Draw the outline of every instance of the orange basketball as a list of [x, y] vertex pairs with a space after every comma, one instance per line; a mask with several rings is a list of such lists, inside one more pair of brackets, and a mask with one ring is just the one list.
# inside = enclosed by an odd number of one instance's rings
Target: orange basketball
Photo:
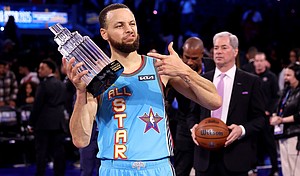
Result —
[[196, 139], [200, 146], [209, 150], [217, 150], [223, 147], [226, 141], [227, 136], [229, 135], [229, 130], [226, 124], [221, 120], [217, 118], [208, 117], [210, 118], [206, 118], [200, 122], [195, 130]]

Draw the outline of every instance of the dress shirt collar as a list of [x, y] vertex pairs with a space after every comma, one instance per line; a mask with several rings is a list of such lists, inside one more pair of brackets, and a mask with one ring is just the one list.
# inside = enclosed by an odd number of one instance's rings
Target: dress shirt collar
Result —
[[53, 73], [50, 74], [46, 77], [52, 77], [56, 75]]
[[[224, 74], [228, 77], [232, 79], [234, 79], [235, 74], [237, 67], [236, 69], [236, 65], [234, 65], [234, 66], [227, 71], [228, 72], [224, 72]], [[214, 77], [214, 79], [219, 77], [222, 73], [216, 66]]]
[[52, 73], [50, 74], [46, 77], [44, 77], [43, 81], [44, 79], [44, 81], [50, 78], [56, 76], [54, 75], [56, 74]]

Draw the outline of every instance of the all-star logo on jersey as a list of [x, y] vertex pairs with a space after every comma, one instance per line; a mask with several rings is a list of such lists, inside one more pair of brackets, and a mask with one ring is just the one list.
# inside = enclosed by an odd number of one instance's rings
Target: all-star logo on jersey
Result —
[[153, 129], [159, 133], [160, 133], [158, 126], [158, 122], [162, 120], [163, 118], [156, 113], [155, 116], [151, 107], [150, 110], [149, 114], [145, 113], [143, 116], [139, 117], [140, 119], [146, 123], [146, 125], [144, 133], [145, 133], [152, 128]]

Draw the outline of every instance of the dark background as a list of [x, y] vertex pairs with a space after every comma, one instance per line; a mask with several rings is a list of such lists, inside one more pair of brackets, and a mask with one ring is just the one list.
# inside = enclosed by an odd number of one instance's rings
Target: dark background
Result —
[[[239, 38], [240, 44], [240, 58], [237, 66], [243, 65], [246, 61], [244, 58], [244, 54], [250, 46], [255, 46], [261, 51], [266, 52], [268, 60], [273, 64], [271, 70], [278, 74], [281, 69], [282, 63], [288, 62], [289, 50], [300, 46], [299, 40], [300, 38], [300, 0], [253, 0], [249, 1], [241, 0], [197, 0], [194, 6], [193, 19], [191, 23], [187, 23], [187, 20], [181, 20], [181, 13], [180, 0], [124, 0], [124, 3], [129, 6], [134, 13], [137, 21], [140, 37], [141, 35], [139, 54], [146, 54], [149, 50], [154, 49], [161, 53], [167, 53], [166, 46], [171, 40], [175, 42], [174, 48], [179, 52], [183, 41], [190, 36], [199, 36], [203, 41], [208, 52], [212, 45], [212, 38], [217, 32], [228, 31], [234, 34]], [[9, 1], [2, 1], [1, 5], [8, 5], [12, 7], [30, 7], [33, 9], [53, 9], [68, 12], [69, 16], [69, 22], [72, 26], [71, 31], [78, 30], [81, 34], [90, 36], [109, 56], [109, 49], [107, 43], [99, 35], [99, 24], [88, 24], [86, 16], [89, 12], [98, 14], [104, 6], [105, 1], [97, 0], [50, 0], [39, 0], [23, 1], [11, 0]], [[57, 50], [57, 46], [53, 39], [53, 34], [47, 29], [18, 29], [19, 37], [18, 46], [16, 50], [19, 54], [17, 59], [28, 59], [28, 61], [38, 64], [41, 59], [50, 56], [56, 59], [59, 64], [61, 57]], [[250, 9], [256, 9], [261, 15], [262, 21], [256, 23], [251, 21], [242, 19], [244, 12]], [[4, 42], [5, 38], [1, 31], [0, 36], [0, 40]], [[153, 14], [155, 9], [158, 14]], [[185, 31], [181, 30], [184, 25]]]

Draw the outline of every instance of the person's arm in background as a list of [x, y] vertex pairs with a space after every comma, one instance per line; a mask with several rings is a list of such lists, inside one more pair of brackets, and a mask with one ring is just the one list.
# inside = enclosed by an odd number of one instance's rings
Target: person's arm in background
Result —
[[293, 122], [300, 123], [300, 110], [297, 114], [291, 115], [286, 117], [274, 116], [271, 117], [270, 122], [271, 125], [278, 125], [284, 123], [291, 123]]

